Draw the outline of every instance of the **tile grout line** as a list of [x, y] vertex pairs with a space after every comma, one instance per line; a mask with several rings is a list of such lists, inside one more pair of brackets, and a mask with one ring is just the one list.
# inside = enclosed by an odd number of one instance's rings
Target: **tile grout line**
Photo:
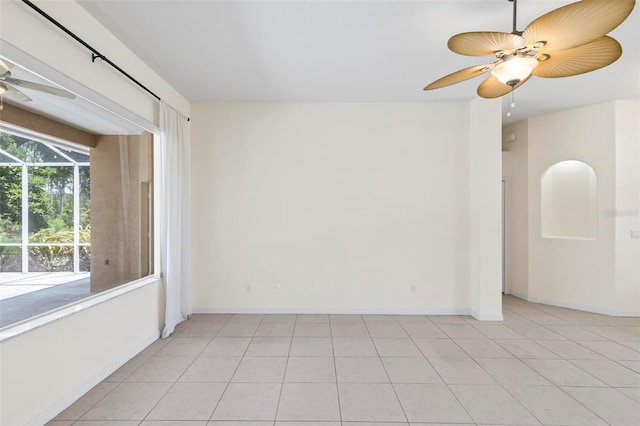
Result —
[[336, 394], [337, 398], [339, 419], [341, 426], [344, 425], [342, 414], [342, 407], [340, 399], [338, 378], [335, 353], [333, 338], [333, 325], [331, 321], [331, 315], [329, 315], [329, 325], [330, 339], [332, 354], [332, 361], [334, 366], [334, 370], [336, 389]]
[[[554, 351], [537, 343], [536, 341], [529, 337], [522, 335], [520, 339], [501, 339], [504, 340], [522, 340], [539, 346], [547, 351], [542, 358], [521, 358], [495, 340], [501, 340], [500, 337], [491, 337], [477, 327], [480, 325], [465, 320], [465, 324], [470, 326], [475, 330], [485, 337], [475, 340], [482, 341], [491, 342], [507, 352], [515, 359], [527, 366], [546, 380], [550, 380], [547, 377], [531, 367], [525, 360], [530, 359], [553, 359], [559, 361], [567, 361], [571, 365], [577, 368], [589, 376], [602, 382], [598, 377], [576, 364], [581, 359], [571, 359], [561, 356]], [[627, 371], [631, 373], [638, 374], [634, 369], [622, 363], [623, 360], [612, 359], [608, 356], [603, 355], [582, 344], [586, 340], [573, 340], [557, 333], [553, 330], [549, 329], [553, 324], [540, 324], [519, 314], [516, 306], [515, 310], [505, 309], [512, 314], [520, 316], [527, 321], [526, 325], [534, 325], [561, 337], [557, 342], [570, 342], [599, 355], [603, 357], [603, 361], [622, 367]], [[153, 383], [151, 382], [126, 382], [128, 378], [152, 359], [163, 357], [157, 354], [178, 337], [192, 326], [188, 326], [187, 326], [157, 350], [149, 357], [131, 371], [109, 391], [87, 409], [80, 415], [78, 419], [73, 420], [73, 424], [81, 422], [82, 418], [86, 414], [113, 392], [128, 383]], [[450, 337], [438, 324], [432, 321], [427, 316], [423, 316], [447, 337], [442, 339], [450, 341], [473, 361], [480, 369], [486, 373], [493, 379], [497, 386], [507, 393], [509, 397], [531, 415], [533, 419], [539, 420], [535, 415], [530, 412], [528, 408], [523, 405], [517, 397], [509, 392], [506, 385], [504, 385], [499, 381], [481, 364], [478, 361], [485, 358], [474, 358], [468, 350], [465, 350], [455, 339]], [[170, 386], [141, 420], [133, 420], [139, 424], [147, 420], [150, 414], [174, 387], [185, 374], [195, 361], [203, 357], [203, 353], [207, 346], [220, 334], [224, 327], [228, 325], [233, 317], [240, 317], [243, 315], [231, 315], [226, 318], [223, 324], [209, 340], [193, 359], [177, 379], [172, 382], [153, 382], [156, 383], [165, 383], [170, 384]], [[590, 410], [587, 404], [581, 402], [568, 393], [568, 390], [575, 388], [585, 388], [616, 389], [615, 395], [621, 395], [628, 401], [639, 402], [634, 399], [617, 388], [604, 382], [604, 386], [561, 386], [552, 381], [550, 389], [554, 387], [558, 389], [570, 399], [576, 403], [576, 408], [583, 407], [587, 412], [599, 419], [603, 420], [605, 419], [595, 412]], [[227, 391], [242, 362], [245, 358], [252, 344], [258, 335], [260, 327], [264, 324], [267, 318], [265, 315], [261, 315], [261, 319], [257, 323], [247, 346], [244, 350], [239, 362], [236, 366], [209, 417], [209, 422], [213, 422], [213, 417], [224, 395]], [[475, 421], [452, 389], [449, 384], [445, 382], [440, 374], [423, 351], [418, 346], [415, 340], [417, 337], [408, 332], [406, 326], [409, 324], [404, 324], [394, 316], [389, 317], [395, 319], [394, 324], [398, 324], [408, 338], [423, 356], [418, 359], [425, 359], [442, 382], [456, 399], [461, 407], [471, 420]], [[361, 321], [364, 325], [364, 330], [368, 335], [368, 339], [373, 344], [378, 361], [382, 364], [384, 370], [388, 381], [392, 388], [408, 424], [408, 417], [402, 402], [399, 397], [394, 383], [392, 383], [387, 366], [384, 363], [382, 357], [369, 328], [369, 324], [360, 316]], [[289, 336], [289, 343], [284, 373], [280, 386], [280, 392], [278, 398], [275, 417], [272, 423], [273, 426], [278, 422], [277, 416], [280, 410], [280, 404], [284, 386], [286, 383], [286, 375], [289, 363], [292, 353], [292, 342], [295, 337], [295, 328], [298, 322], [298, 316], [294, 322], [294, 329]], [[342, 418], [342, 408], [340, 402], [339, 387], [333, 331], [333, 326], [331, 322], [331, 317], [329, 314], [329, 338], [331, 342], [331, 347], [332, 359], [334, 363], [334, 369], [338, 408], [341, 424], [346, 425]], [[630, 350], [632, 354], [638, 351], [609, 338], [595, 333], [603, 339], [596, 342], [606, 342], [609, 344], [616, 344]], [[562, 317], [538, 309], [538, 311], [544, 314], [549, 315], [564, 321]], [[586, 330], [579, 324], [569, 323], [569, 326], [575, 327]], [[513, 328], [509, 325], [503, 324], [504, 326], [518, 334], [518, 330]], [[616, 330], [619, 326], [603, 324], [604, 327], [610, 327]], [[515, 384], [509, 386], [522, 387], [526, 387], [526, 385], [519, 385]], [[557, 358], [545, 358], [552, 355], [559, 357]], [[192, 336], [183, 339], [196, 338], [199, 336]], [[313, 420], [303, 420], [300, 422], [310, 422]], [[596, 319], [588, 319], [589, 323]], [[541, 387], [534, 385], [529, 385], [532, 387]], [[501, 359], [499, 358], [486, 358], [487, 359]], [[103, 381], [100, 383], [113, 383]], [[310, 382], [299, 382], [302, 383], [312, 383]], [[213, 383], [211, 382], [201, 382], [204, 383]], [[193, 325], [197, 324], [197, 320]], [[629, 340], [632, 342], [636, 340]], [[586, 341], [592, 341], [588, 339]]]
[[[532, 367], [527, 363], [520, 359], [514, 355], [515, 359], [518, 359], [549, 382], [551, 385], [564, 393], [572, 399], [587, 409], [587, 411], [591, 413], [599, 418], [604, 421], [599, 415], [591, 410], [583, 404], [578, 401], [569, 394], [559, 385], [558, 385], [552, 380], [544, 375], [539, 371]], [[512, 395], [511, 394], [507, 388], [496, 380], [497, 383], [515, 400], [528, 412], [537, 420], [542, 424], [544, 423], [536, 416], [526, 407], [518, 400], [516, 396]], [[580, 367], [575, 365], [571, 360], [567, 360], [557, 353], [545, 347], [545, 349], [549, 350], [552, 353], [559, 357], [559, 361], [563, 360], [569, 362], [570, 364], [580, 368]], [[576, 342], [563, 336], [560, 336], [564, 338], [563, 339], [557, 341], [571, 341], [575, 343], [577, 343]], [[587, 373], [592, 377], [599, 381], [601, 381], [596, 377], [585, 371], [586, 372]], [[547, 330], [548, 330], [547, 328], [542, 325], [533, 322], [537, 325], [542, 327]], [[535, 343], [537, 343], [532, 339], [530, 339], [525, 337], [526, 339]], [[482, 365], [479, 366], [484, 369], [486, 371]], [[490, 338], [489, 338], [492, 342], [494, 340]], [[495, 342], [493, 342], [499, 345], [500, 347], [499, 343]], [[549, 331], [553, 332], [553, 330], [549, 330]], [[581, 369], [581, 371], [584, 371], [584, 370]], [[509, 328], [513, 330], [513, 329], [509, 327]], [[517, 330], [513, 331], [517, 332]], [[490, 374], [488, 371], [486, 372]], [[606, 420], [605, 423], [607, 423]]]
[[289, 359], [291, 353], [291, 349], [294, 335], [295, 335], [295, 330], [297, 326], [298, 320], [297, 314], [296, 317], [293, 330], [289, 339], [289, 345], [283, 374], [282, 381], [280, 385], [280, 391], [278, 396], [278, 400], [276, 406], [276, 411], [274, 415], [273, 426], [277, 422], [278, 414], [280, 409], [280, 405], [282, 394], [284, 387], [286, 375], [288, 367]]
[[[558, 389], [570, 398], [581, 406], [585, 408], [588, 412], [593, 414], [594, 415], [598, 418], [602, 420], [605, 424], [609, 424], [609, 422], [608, 422], [598, 414], [593, 411], [589, 409], [590, 408], [575, 398], [570, 394], [563, 389], [564, 388], [560, 386], [556, 386]], [[570, 387], [572, 386], [568, 386], [566, 387]], [[577, 387], [581, 387], [583, 386], [579, 386]]]
[[[221, 401], [229, 386], [233, 377], [237, 371], [247, 350], [250, 345], [250, 341], [239, 361], [225, 386], [225, 387], [220, 396], [211, 413], [207, 422], [213, 422], [212, 418]], [[227, 319], [224, 324], [212, 338], [212, 342], [229, 322], [234, 315], [230, 315]], [[255, 331], [254, 334], [255, 336]]]
[[[401, 409], [407, 424], [409, 424], [408, 415], [407, 417], [406, 411], [397, 393], [397, 391], [390, 378], [387, 370], [382, 360], [378, 349], [375, 343], [375, 341], [370, 331], [366, 321], [365, 321], [363, 317], [363, 321], [366, 329], [370, 336], [373, 345], [375, 350], [378, 357], [378, 360], [382, 366], [389, 383], [389, 384], [393, 390], [395, 396]], [[400, 325], [401, 329], [406, 333], [406, 332], [400, 323], [392, 316], [396, 322]]]
[[[206, 347], [212, 342], [214, 337], [209, 338], [209, 342], [205, 345], [203, 347], [189, 364], [179, 376], [171, 385], [167, 390], [153, 406], [147, 413], [139, 423], [140, 424], [144, 422], [151, 413], [173, 388], [178, 383], [180, 379], [184, 374], [193, 364], [199, 357]], [[186, 327], [185, 330], [181, 330], [178, 334], [171, 338], [172, 340], [165, 345], [159, 350], [156, 354], [173, 342], [174, 342], [177, 337], [190, 327]], [[191, 326], [195, 324], [196, 320], [194, 318], [194, 324], [191, 324]], [[225, 320], [225, 324], [227, 323], [229, 319]], [[219, 332], [219, 329], [216, 333], [216, 336]], [[183, 321], [189, 321], [188, 320]]]
[[[468, 417], [468, 418], [472, 420], [475, 425], [476, 421], [466, 408], [462, 403], [459, 398], [451, 388], [449, 384], [443, 379], [441, 375], [433, 365], [428, 358], [422, 351], [416, 343], [414, 339], [408, 332], [407, 334], [411, 341], [422, 354], [424, 358], [438, 376], [447, 389], [456, 400], [460, 406], [464, 411]], [[439, 327], [437, 323], [431, 321], [441, 332], [448, 336], [446, 332]], [[459, 347], [452, 338], [448, 337], [455, 345]], [[401, 323], [400, 325], [406, 333], [406, 331]], [[461, 348], [460, 349], [464, 351], [465, 351]]]
[[[154, 357], [153, 355], [157, 354], [157, 353], [170, 343], [173, 339], [173, 337], [169, 340], [151, 356], [147, 357], [150, 358], [137, 367], [130, 373], [121, 381], [117, 382], [117, 384], [112, 390], [108, 392], [101, 398], [93, 404], [86, 410], [80, 415], [78, 419], [73, 420], [73, 423], [77, 423], [77, 422], [81, 421], [84, 416], [95, 407], [110, 394], [123, 385], [123, 384], [128, 383], [137, 383], [135, 382], [126, 382], [127, 378], [131, 376], [134, 372], [141, 368], [147, 362]], [[163, 398], [166, 393], [158, 400], [158, 402]], [[139, 355], [139, 354], [132, 358], [128, 361], [127, 362], [131, 361], [132, 359]], [[103, 379], [99, 384], [105, 383]], [[149, 412], [154, 408], [155, 408], [155, 404], [152, 408]], [[92, 389], [96, 389], [95, 388], [97, 385], [92, 388]], [[144, 420], [140, 420], [140, 424], [142, 421]], [[107, 383], [111, 383], [112, 382], [105, 382]], [[83, 395], [84, 396], [87, 394]]]
[[[602, 417], [590, 409], [584, 404], [579, 401], [570, 394], [564, 390], [562, 386], [558, 385], [553, 381], [548, 378], [538, 371], [533, 369], [535, 371], [552, 384], [552, 386], [556, 388], [578, 404], [586, 409], [587, 411], [603, 421], [605, 424], [609, 424]], [[566, 361], [588, 374], [588, 375], [605, 384], [607, 388], [614, 388], [609, 385], [582, 368], [572, 362], [573, 360], [566, 359], [559, 354], [545, 347], [545, 349], [559, 357], [558, 361]], [[554, 332], [543, 325], [537, 323], [533, 321], [535, 325], [539, 326], [562, 337], [563, 339], [557, 341], [569, 341], [587, 349], [592, 350], [580, 344], [573, 339], [569, 339]], [[529, 411], [520, 401], [505, 388], [505, 391], [515, 399], [528, 411]], [[537, 343], [532, 339], [528, 338], [524, 337], [528, 340]], [[511, 329], [518, 333], [518, 331], [506, 325]], [[533, 417], [540, 421], [532, 412]], [[521, 362], [525, 362], [520, 358], [516, 357], [516, 359], [520, 359]], [[564, 386], [567, 387], [576, 387], [574, 386]], [[576, 386], [579, 387], [585, 387], [583, 386]], [[610, 360], [607, 356], [607, 360]], [[529, 365], [526, 362], [525, 365]], [[529, 368], [533, 368], [530, 365]], [[495, 343], [499, 345], [496, 341]], [[624, 395], [621, 391], [620, 393]], [[581, 326], [577, 326], [581, 328]]]
[[[473, 361], [495, 381], [496, 385], [500, 387], [503, 390], [528, 413], [541, 424], [544, 424], [538, 417], [509, 391], [507, 387], [503, 384], [495, 377], [470, 354], [458, 345]], [[495, 344], [508, 353], [513, 357], [508, 359], [520, 359], [500, 345], [485, 333], [475, 327], [474, 328], [486, 336], [488, 340]], [[530, 368], [551, 384], [551, 387], [559, 387], [549, 379], [523, 361], [519, 360]], [[525, 340], [532, 341], [524, 336], [523, 336]], [[517, 330], [510, 329], [517, 333]], [[457, 345], [457, 342], [453, 342]]]

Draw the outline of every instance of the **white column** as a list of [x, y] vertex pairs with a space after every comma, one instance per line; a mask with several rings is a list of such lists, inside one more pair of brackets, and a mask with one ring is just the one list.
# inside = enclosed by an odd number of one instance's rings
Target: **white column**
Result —
[[470, 150], [470, 262], [471, 306], [472, 315], [478, 320], [498, 321], [502, 320], [502, 268], [501, 185], [502, 169], [501, 158], [501, 99], [489, 100], [477, 98], [470, 102]]

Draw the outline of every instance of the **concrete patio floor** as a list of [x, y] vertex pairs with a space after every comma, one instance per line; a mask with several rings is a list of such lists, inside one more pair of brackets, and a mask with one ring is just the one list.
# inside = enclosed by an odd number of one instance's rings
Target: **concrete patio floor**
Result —
[[0, 329], [85, 298], [91, 295], [90, 286], [90, 273], [84, 273], [76, 274], [67, 272], [59, 273], [0, 273]]
[[0, 275], [0, 300], [6, 299], [49, 288], [59, 285], [88, 278], [89, 278], [90, 272], [76, 274], [72, 272], [33, 272], [29, 273], [11, 272], [2, 272]]

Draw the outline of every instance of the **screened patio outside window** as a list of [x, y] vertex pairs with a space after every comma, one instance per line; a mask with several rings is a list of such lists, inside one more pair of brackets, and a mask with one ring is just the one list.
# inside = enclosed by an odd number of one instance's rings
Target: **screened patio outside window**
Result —
[[90, 194], [89, 149], [64, 145], [11, 131], [0, 131], [0, 272], [88, 272], [90, 268]]

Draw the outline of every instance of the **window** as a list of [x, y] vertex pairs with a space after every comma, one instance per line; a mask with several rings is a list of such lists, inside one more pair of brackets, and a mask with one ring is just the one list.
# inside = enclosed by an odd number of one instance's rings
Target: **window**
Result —
[[96, 146], [91, 148], [8, 127], [0, 129], [0, 312], [0, 328], [75, 302], [92, 295], [153, 274], [153, 135], [145, 132], [138, 135], [118, 135], [98, 136]]
[[89, 150], [78, 148], [72, 149], [26, 138], [6, 132], [0, 132], [0, 272], [90, 272], [90, 191]]

